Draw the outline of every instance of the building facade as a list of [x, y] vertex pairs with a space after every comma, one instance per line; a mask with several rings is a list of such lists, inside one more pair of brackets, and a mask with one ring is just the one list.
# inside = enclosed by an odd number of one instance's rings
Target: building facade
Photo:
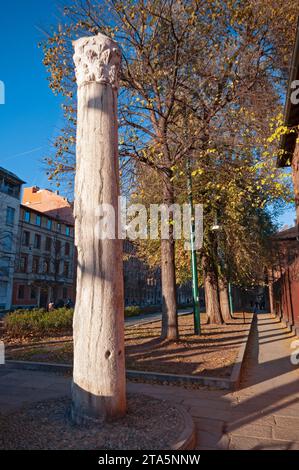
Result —
[[75, 261], [74, 234], [74, 225], [72, 217], [72, 208], [66, 199], [53, 192], [34, 187], [24, 189], [23, 202], [20, 207], [20, 213], [18, 231], [18, 246], [16, 256], [16, 262], [14, 274], [12, 304], [12, 308], [46, 307], [50, 301], [62, 306], [69, 298], [74, 303]]
[[273, 253], [273, 264], [271, 272], [269, 272], [269, 290], [271, 298], [271, 312], [284, 319], [285, 322], [299, 334], [299, 228], [298, 224], [296, 226], [277, 233], [272, 241]]
[[[124, 282], [125, 306], [139, 306], [143, 307], [152, 306], [162, 307], [162, 296], [161, 271], [159, 267], [152, 268], [147, 265], [143, 260], [138, 257], [133, 243], [125, 239], [124, 244]], [[192, 293], [192, 286], [191, 281], [184, 284], [177, 286], [177, 300], [179, 305], [191, 304], [193, 300]], [[201, 293], [201, 305], [203, 305], [203, 290]]]
[[[50, 301], [62, 306], [67, 300], [75, 301], [76, 265], [76, 251], [74, 241], [74, 229], [73, 208], [67, 199], [50, 190], [33, 187], [24, 188], [21, 204], [20, 199], [21, 189], [23, 182], [17, 176], [5, 170], [0, 168], [0, 312], [20, 308], [47, 307]], [[139, 258], [132, 243], [124, 240], [124, 279], [125, 305], [152, 306], [162, 306], [161, 272], [159, 268], [150, 268], [143, 260]], [[192, 290], [191, 283], [187, 283], [177, 288], [178, 304], [186, 304], [192, 302]]]
[[299, 23], [298, 21], [296, 37], [290, 68], [290, 72], [284, 112], [284, 125], [290, 130], [281, 136], [280, 150], [277, 162], [278, 168], [291, 167], [294, 191], [294, 195], [296, 212], [296, 226], [277, 234], [273, 241], [273, 251], [275, 254], [275, 259], [269, 277], [269, 286], [271, 309], [273, 313], [279, 316], [295, 331], [298, 336], [299, 332], [299, 138], [299, 101], [291, 99], [294, 88], [294, 84], [299, 78]]
[[20, 207], [20, 201], [21, 187], [24, 182], [14, 174], [0, 167], [0, 312], [11, 309], [11, 304], [13, 285], [13, 275], [15, 267], [18, 239], [18, 227]]

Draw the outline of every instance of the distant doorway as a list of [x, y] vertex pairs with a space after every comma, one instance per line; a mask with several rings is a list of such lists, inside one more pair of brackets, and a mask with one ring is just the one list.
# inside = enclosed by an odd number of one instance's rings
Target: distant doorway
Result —
[[41, 289], [40, 296], [40, 305], [38, 305], [42, 308], [47, 308], [48, 294], [48, 293], [47, 289]]

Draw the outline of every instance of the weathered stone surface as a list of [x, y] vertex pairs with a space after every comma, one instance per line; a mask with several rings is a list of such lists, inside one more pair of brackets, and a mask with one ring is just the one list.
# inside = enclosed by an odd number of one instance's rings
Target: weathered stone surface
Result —
[[275, 426], [273, 430], [274, 437], [275, 439], [279, 439], [287, 441], [298, 441], [299, 443], [299, 426], [294, 426], [290, 424], [289, 427], [283, 427]]
[[76, 77], [78, 87], [91, 82], [100, 83], [105, 83], [109, 84], [114, 88], [118, 88], [118, 79], [121, 56], [117, 43], [99, 32], [96, 36], [90, 37], [83, 37], [73, 42], [75, 53], [73, 57], [75, 65]]
[[245, 437], [237, 436], [233, 436], [230, 442], [229, 446], [229, 450], [289, 450], [291, 445], [292, 444], [288, 445], [288, 443], [281, 441], [276, 441], [272, 439], [267, 439], [251, 437], [247, 436]]
[[[241, 436], [269, 438], [270, 440], [273, 436], [271, 435], [273, 434], [272, 430], [273, 430], [272, 426], [268, 424], [256, 424], [255, 422], [251, 424], [242, 425], [238, 427], [233, 427], [233, 435], [236, 436]], [[228, 426], [227, 431], [230, 432], [230, 426]]]
[[[122, 240], [116, 237], [119, 230], [118, 207], [119, 185], [117, 110], [118, 71], [120, 64], [120, 52], [116, 43], [101, 34], [93, 37], [82, 38], [74, 42], [75, 52], [74, 58], [78, 85], [78, 102], [75, 193], [75, 242], [78, 253], [77, 292], [74, 319], [74, 344], [73, 399], [73, 416], [75, 421], [80, 422], [86, 418], [103, 419], [124, 415], [126, 409], [124, 351], [124, 310]], [[108, 227], [115, 228], [115, 239], [111, 232], [108, 237], [103, 236], [104, 225], [99, 227], [108, 207], [113, 208], [115, 215]]]
[[204, 431], [200, 429], [197, 428], [197, 447], [201, 447], [203, 449], [207, 448], [205, 449], [211, 448], [220, 449], [224, 450], [228, 448], [228, 439], [220, 433], [212, 432], [204, 430]]
[[299, 415], [293, 416], [294, 417], [286, 416], [282, 416], [274, 415], [275, 425], [281, 428], [287, 428], [291, 427], [297, 429], [298, 431], [298, 437], [299, 435]]

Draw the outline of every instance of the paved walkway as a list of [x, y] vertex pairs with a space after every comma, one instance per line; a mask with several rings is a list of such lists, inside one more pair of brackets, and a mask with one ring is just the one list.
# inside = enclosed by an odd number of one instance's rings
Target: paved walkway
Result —
[[[131, 317], [125, 319], [125, 324], [127, 325], [134, 326], [139, 324], [143, 324], [150, 323], [154, 321], [159, 320], [162, 318], [162, 312], [160, 311], [161, 312], [157, 312], [149, 314], [143, 314], [139, 316]], [[186, 315], [192, 313], [192, 309], [188, 308], [186, 309], [179, 309], [178, 311], [178, 315]]]
[[[167, 399], [183, 404], [192, 415], [196, 424], [198, 437], [197, 449], [299, 449], [299, 366], [293, 366], [290, 361], [291, 343], [295, 338], [278, 320], [266, 315], [258, 315], [254, 334], [251, 339], [250, 352], [247, 357], [246, 368], [240, 390], [231, 394], [224, 391], [203, 389], [189, 390], [179, 387], [129, 383], [128, 390], [141, 392], [153, 396]], [[23, 404], [69, 394], [70, 379], [52, 374], [23, 371], [0, 370], [0, 409], [2, 413], [9, 413]]]

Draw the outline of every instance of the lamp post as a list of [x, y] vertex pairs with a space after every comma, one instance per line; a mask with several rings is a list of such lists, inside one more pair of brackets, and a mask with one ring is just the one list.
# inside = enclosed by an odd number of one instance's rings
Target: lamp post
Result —
[[194, 335], [201, 335], [200, 315], [199, 296], [198, 282], [197, 259], [196, 251], [194, 247], [195, 228], [194, 219], [194, 212], [192, 192], [192, 183], [191, 168], [190, 157], [187, 160], [187, 182], [188, 198], [191, 217], [190, 220], [190, 234], [191, 256], [192, 282], [192, 286], [194, 318]]
[[228, 289], [229, 303], [231, 316], [233, 317], [234, 310], [233, 309], [232, 291], [231, 286], [231, 282], [228, 282]]
[[[193, 305], [194, 325], [194, 335], [201, 335], [200, 315], [199, 296], [198, 282], [197, 259], [196, 251], [194, 245], [195, 232], [194, 213], [192, 190], [191, 160], [189, 155], [186, 162], [187, 178], [187, 186], [188, 198], [190, 213], [190, 236], [191, 258], [192, 282]], [[184, 121], [184, 137], [187, 139], [188, 120], [187, 115], [187, 106], [185, 106]], [[191, 76], [192, 72], [191, 64], [186, 64], [187, 75]]]

